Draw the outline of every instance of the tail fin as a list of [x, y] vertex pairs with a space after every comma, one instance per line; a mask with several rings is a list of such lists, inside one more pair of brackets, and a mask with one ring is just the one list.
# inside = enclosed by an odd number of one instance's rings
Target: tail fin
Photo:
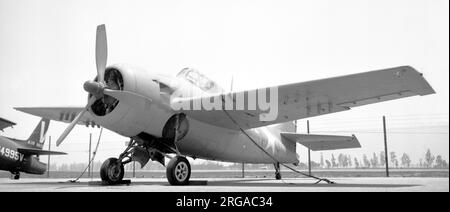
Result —
[[27, 144], [39, 149], [43, 149], [42, 148], [44, 144], [47, 131], [49, 127], [50, 120], [46, 118], [42, 118], [30, 136], [27, 140], [26, 139]]

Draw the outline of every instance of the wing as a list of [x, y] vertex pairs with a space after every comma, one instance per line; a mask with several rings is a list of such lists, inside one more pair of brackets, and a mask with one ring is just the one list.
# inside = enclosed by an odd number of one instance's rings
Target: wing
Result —
[[325, 135], [302, 134], [290, 133], [281, 133], [281, 136], [293, 142], [297, 142], [314, 151], [331, 150], [341, 149], [356, 148], [360, 148], [361, 146], [358, 140], [355, 136], [347, 136]]
[[[84, 107], [17, 107], [13, 108], [20, 111], [26, 113], [56, 121], [59, 121], [67, 123], [71, 123], [76, 116]], [[87, 126], [91, 125], [93, 127], [97, 125], [94, 121], [93, 117], [89, 113], [85, 113], [78, 122], [77, 124], [82, 124]]]
[[[422, 75], [413, 68], [408, 66], [393, 68], [318, 80], [284, 85], [273, 87], [278, 89], [278, 98], [276, 102], [278, 107], [278, 112], [276, 118], [270, 121], [260, 121], [260, 116], [269, 111], [263, 111], [256, 107], [256, 110], [248, 110], [248, 95], [263, 89], [261, 89], [223, 94], [216, 96], [185, 98], [174, 98], [170, 104], [186, 104], [193, 105], [205, 100], [209, 100], [213, 98], [222, 98], [226, 101], [231, 100], [234, 109], [227, 109], [227, 113], [233, 118], [235, 122], [231, 121], [227, 114], [222, 110], [206, 110], [202, 107], [201, 110], [181, 110], [190, 117], [203, 122], [222, 127], [232, 129], [247, 129], [321, 115], [348, 110], [354, 107], [413, 96], [418, 95], [427, 95], [435, 92]], [[244, 96], [245, 102], [244, 110], [236, 110], [236, 102], [239, 96]]]
[[30, 148], [20, 148], [16, 149], [21, 153], [27, 155], [63, 155], [68, 154], [63, 152], [50, 151], [38, 149]]
[[0, 131], [4, 131], [2, 130], [8, 127], [11, 127], [17, 124], [15, 123], [10, 121], [2, 118], [0, 116]]

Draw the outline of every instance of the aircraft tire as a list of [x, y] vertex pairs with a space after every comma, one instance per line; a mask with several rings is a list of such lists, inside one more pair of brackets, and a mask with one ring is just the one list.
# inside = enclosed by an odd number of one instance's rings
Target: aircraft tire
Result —
[[281, 173], [277, 172], [275, 175], [275, 179], [277, 180], [281, 180], [282, 178]]
[[109, 159], [105, 160], [101, 167], [100, 171], [100, 175], [103, 182], [110, 185], [119, 183], [123, 180], [124, 174], [124, 167], [122, 163], [119, 164], [118, 159], [116, 158], [107, 158]]
[[191, 173], [191, 168], [188, 160], [184, 157], [180, 156], [175, 156], [177, 157], [172, 158], [169, 163], [166, 170], [166, 176], [168, 180], [171, 185], [185, 185], [189, 184], [189, 180]]

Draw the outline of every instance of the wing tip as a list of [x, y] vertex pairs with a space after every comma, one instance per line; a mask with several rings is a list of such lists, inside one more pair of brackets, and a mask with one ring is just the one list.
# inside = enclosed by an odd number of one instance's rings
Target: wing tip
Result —
[[414, 75], [418, 76], [418, 78], [420, 81], [422, 85], [420, 89], [417, 90], [417, 94], [421, 96], [429, 95], [431, 94], [435, 94], [436, 92], [432, 87], [429, 82], [425, 79], [424, 74], [424, 73], [418, 71], [417, 69], [410, 65], [405, 65], [403, 66], [397, 67], [404, 70], [412, 72]]

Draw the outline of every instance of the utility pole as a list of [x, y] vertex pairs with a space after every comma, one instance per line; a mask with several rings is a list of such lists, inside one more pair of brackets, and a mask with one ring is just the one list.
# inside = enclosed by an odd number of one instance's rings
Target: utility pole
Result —
[[385, 160], [386, 172], [386, 176], [389, 177], [388, 159], [388, 157], [387, 142], [386, 127], [386, 123], [385, 116], [383, 116], [383, 124], [384, 140], [385, 156]]
[[235, 77], [231, 76], [231, 82], [230, 91], [234, 90], [233, 89], [233, 86], [234, 78]]
[[295, 120], [294, 123], [294, 127], [295, 129], [294, 128], [295, 131], [293, 132], [297, 133], [297, 120]]
[[[310, 150], [308, 147], [308, 167], [309, 175], [311, 175], [311, 159], [310, 154]], [[310, 132], [309, 124], [309, 120], [307, 120], [307, 134], [311, 133]]]
[[91, 159], [91, 145], [92, 133], [90, 133], [89, 136], [89, 151], [88, 156], [89, 154], [88, 159], [88, 179], [91, 175], [91, 163], [90, 165]]
[[133, 161], [133, 178], [135, 178], [135, 161]]
[[[48, 155], [47, 171], [47, 178], [51, 177], [50, 176], [50, 155]], [[51, 151], [51, 136], [49, 136], [49, 142], [48, 151]]]

